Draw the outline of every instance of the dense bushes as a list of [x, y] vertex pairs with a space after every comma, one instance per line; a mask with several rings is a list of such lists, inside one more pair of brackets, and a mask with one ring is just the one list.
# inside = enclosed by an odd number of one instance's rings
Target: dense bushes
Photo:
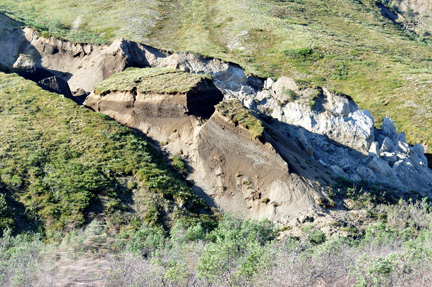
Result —
[[[224, 218], [216, 229], [207, 235], [205, 240], [188, 240], [186, 236], [191, 227], [187, 230], [177, 225], [169, 240], [165, 241], [164, 252], [153, 252], [159, 260], [144, 260], [134, 259], [135, 268], [142, 268], [152, 262], [160, 262], [151, 266], [166, 275], [170, 267], [161, 261], [171, 262], [169, 266], [182, 266], [189, 272], [185, 279], [183, 271], [176, 270], [184, 276], [177, 281], [171, 281], [172, 286], [186, 284], [197, 286], [290, 286], [313, 286], [319, 284], [323, 286], [407, 286], [428, 286], [432, 279], [432, 216], [424, 202], [414, 203], [402, 201], [396, 205], [376, 206], [379, 210], [386, 213], [387, 221], [376, 221], [367, 228], [364, 236], [356, 238], [326, 238], [322, 232], [313, 231], [303, 240], [288, 237], [278, 241], [274, 240], [277, 233], [273, 226], [268, 222], [243, 221], [228, 217]], [[120, 271], [130, 261], [130, 257], [123, 257], [112, 265], [115, 270]], [[159, 279], [148, 272], [144, 275], [149, 280], [158, 280], [162, 284], [164, 276]], [[125, 286], [111, 276], [108, 281], [114, 285]]]
[[[110, 271], [100, 279], [108, 286], [317, 286], [429, 286], [432, 281], [432, 216], [425, 202], [413, 203], [401, 201], [398, 205], [377, 206], [381, 211], [386, 213], [387, 221], [376, 221], [367, 228], [363, 236], [355, 238], [325, 238], [323, 233], [312, 230], [305, 233], [304, 240], [288, 237], [276, 240], [278, 233], [274, 225], [267, 221], [245, 221], [229, 216], [220, 221], [218, 227], [211, 232], [207, 232], [198, 224], [187, 227], [179, 221], [169, 233], [162, 228], [145, 223], [136, 230], [131, 229], [123, 232], [116, 238], [110, 238], [103, 224], [95, 221], [82, 231], [75, 231], [67, 235], [60, 246], [43, 244], [37, 237], [19, 236], [15, 238], [7, 231], [0, 241], [0, 272], [3, 285], [24, 286], [47, 280], [45, 272], [35, 266], [47, 266], [56, 262], [47, 261], [47, 251], [54, 249], [73, 248], [76, 261], [105, 251], [106, 266]], [[55, 281], [56, 272], [51, 272], [51, 281]], [[20, 281], [25, 277], [27, 281]]]
[[209, 282], [215, 282], [226, 276], [235, 277], [242, 277], [243, 280], [252, 279], [257, 276], [261, 269], [270, 263], [270, 259], [265, 256], [267, 252], [264, 248], [276, 237], [277, 231], [273, 224], [265, 220], [257, 223], [249, 220], [245, 221], [228, 217], [221, 221], [217, 229], [210, 233], [207, 237], [210, 241], [206, 246], [200, 259], [200, 263], [197, 267], [197, 273], [199, 278], [204, 279]]

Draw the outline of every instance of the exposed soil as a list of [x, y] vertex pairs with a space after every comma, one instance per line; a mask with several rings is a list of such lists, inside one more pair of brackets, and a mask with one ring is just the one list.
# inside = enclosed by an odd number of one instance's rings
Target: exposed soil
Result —
[[[240, 213], [247, 217], [258, 218], [269, 218], [284, 224], [302, 214], [315, 214], [322, 208], [318, 206], [319, 198], [326, 197], [326, 190], [320, 185], [332, 182], [330, 177], [296, 144], [267, 126], [266, 135], [264, 141], [254, 140], [250, 132], [240, 126], [236, 126], [218, 113], [213, 113], [215, 104], [222, 100], [222, 94], [211, 81], [204, 81], [194, 89], [184, 94], [174, 96], [167, 94], [148, 93], [141, 94], [135, 90], [109, 93], [102, 96], [92, 94], [87, 97], [85, 104], [95, 110], [106, 114], [123, 124], [141, 131], [147, 136], [160, 144], [161, 148], [172, 154], [179, 153], [186, 161], [189, 173], [188, 177], [196, 182], [194, 188], [209, 204], [218, 206], [221, 210], [234, 213]], [[0, 49], [6, 51], [0, 57], [0, 63], [10, 71], [14, 71], [21, 60], [17, 61], [22, 55], [33, 60], [35, 68], [50, 72], [60, 79], [67, 81], [71, 91], [83, 98], [92, 91], [96, 84], [121, 71], [128, 67], [162, 67], [177, 68], [185, 71], [204, 72], [212, 74], [220, 89], [227, 91], [239, 89], [250, 80], [237, 65], [188, 53], [171, 53], [122, 39], [117, 40], [110, 45], [77, 44], [52, 38], [43, 38], [30, 28], [12, 28], [8, 32], [0, 34]], [[9, 18], [2, 17], [3, 25]]]

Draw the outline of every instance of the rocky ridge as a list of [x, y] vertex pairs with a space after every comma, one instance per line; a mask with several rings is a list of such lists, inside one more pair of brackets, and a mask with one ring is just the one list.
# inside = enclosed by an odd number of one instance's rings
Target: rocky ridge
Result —
[[350, 97], [332, 92], [324, 88], [316, 87], [306, 87], [296, 84], [294, 80], [282, 76], [276, 83], [271, 79], [267, 79], [265, 83], [265, 89], [254, 94], [241, 93], [237, 95], [247, 107], [267, 115], [278, 121], [273, 125], [283, 134], [297, 141], [303, 150], [307, 151], [309, 156], [331, 171], [337, 177], [342, 177], [357, 182], [364, 181], [391, 186], [404, 192], [415, 191], [421, 192], [425, 195], [432, 190], [432, 171], [428, 168], [423, 146], [416, 144], [412, 147], [407, 143], [404, 133], [397, 133], [394, 123], [389, 117], [385, 118], [380, 130], [374, 127], [374, 120], [369, 111], [360, 110]]
[[[217, 111], [205, 122], [201, 118], [187, 113], [190, 109], [187, 100], [178, 103], [177, 109], [183, 112], [167, 115], [170, 108], [154, 117], [149, 117], [147, 108], [143, 114], [135, 113], [133, 104], [128, 103], [137, 95], [133, 93], [116, 91], [103, 96], [95, 94], [87, 97], [86, 104], [96, 110], [104, 112], [122, 123], [141, 130], [148, 136], [162, 143], [164, 148], [173, 154], [181, 152], [189, 165], [190, 177], [196, 182], [195, 190], [226, 211], [240, 211], [246, 216], [259, 218], [264, 217], [283, 222], [307, 214], [318, 214], [324, 212], [319, 206], [322, 199], [328, 197], [327, 188], [339, 177], [358, 182], [365, 181], [393, 187], [403, 193], [415, 190], [427, 196], [432, 189], [432, 172], [428, 169], [423, 149], [420, 145], [408, 146], [403, 133], [397, 134], [392, 119], [386, 118], [380, 130], [374, 128], [374, 120], [369, 112], [360, 110], [348, 96], [336, 94], [324, 88], [314, 87], [283, 77], [276, 81], [247, 76], [238, 65], [189, 53], [174, 53], [158, 50], [142, 44], [120, 39], [109, 45], [76, 44], [56, 39], [39, 37], [34, 30], [24, 28], [11, 30], [0, 35], [0, 48], [7, 45], [6, 52], [0, 56], [0, 63], [10, 71], [26, 68], [37, 68], [67, 82], [75, 96], [84, 97], [95, 89], [95, 85], [128, 67], [164, 67], [197, 74], [205, 73], [212, 76], [214, 85], [224, 95], [224, 100], [237, 99], [257, 117], [261, 119], [265, 128], [263, 141], [259, 141]], [[166, 96], [155, 93], [153, 107], [157, 106], [158, 101], [168, 102]], [[204, 105], [213, 105], [223, 98], [221, 94], [212, 101], [205, 101]], [[33, 63], [27, 67], [26, 57], [32, 59]], [[147, 105], [150, 98], [145, 96], [142, 104]], [[198, 97], [205, 97], [206, 92], [200, 91]]]

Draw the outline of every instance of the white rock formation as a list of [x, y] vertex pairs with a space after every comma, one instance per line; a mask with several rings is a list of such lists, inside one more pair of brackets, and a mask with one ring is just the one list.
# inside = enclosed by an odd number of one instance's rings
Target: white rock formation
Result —
[[[299, 146], [322, 165], [328, 167], [337, 176], [346, 178], [355, 182], [364, 181], [391, 186], [404, 191], [418, 191], [425, 194], [432, 191], [432, 172], [427, 166], [427, 160], [422, 146], [418, 144], [411, 146], [407, 143], [404, 132], [398, 134], [392, 120], [387, 115], [380, 130], [374, 128], [374, 119], [369, 111], [360, 110], [350, 97], [343, 95], [339, 95], [323, 89], [319, 96], [315, 95], [314, 104], [311, 109], [312, 96], [318, 89], [314, 93], [313, 88], [303, 88], [295, 85], [294, 81], [284, 77], [275, 82], [269, 79], [264, 83], [264, 89], [253, 96], [242, 93], [234, 94], [249, 108], [268, 115], [279, 121], [275, 124], [285, 135], [296, 138]], [[289, 103], [283, 104], [280, 99], [287, 88], [299, 95], [297, 100], [288, 99]]]

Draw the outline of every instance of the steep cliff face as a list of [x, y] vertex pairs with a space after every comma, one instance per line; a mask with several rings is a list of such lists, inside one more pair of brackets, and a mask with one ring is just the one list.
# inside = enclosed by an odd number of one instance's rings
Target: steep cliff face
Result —
[[87, 98], [86, 105], [91, 107], [95, 110], [106, 113], [114, 109], [119, 113], [124, 115], [128, 114], [153, 118], [179, 118], [191, 115], [206, 117], [209, 118], [214, 111], [214, 106], [223, 99], [223, 95], [213, 84], [208, 76], [186, 73], [179, 70], [164, 68], [150, 68], [146, 69], [129, 69], [121, 73], [115, 75], [108, 80], [97, 85], [94, 92]]
[[[319, 186], [310, 173], [308, 175], [299, 173], [300, 162], [296, 163], [294, 158], [305, 160], [308, 155], [290, 143], [278, 143], [274, 141], [275, 135], [269, 126], [263, 129], [258, 137], [249, 120], [237, 120], [224, 113], [220, 103], [215, 113], [201, 129], [196, 139], [197, 171], [193, 174], [199, 183], [206, 183], [206, 190], [221, 208], [232, 213], [240, 212], [252, 218], [268, 218], [282, 222], [286, 222], [290, 218], [302, 212], [316, 213], [317, 208], [317, 200], [325, 194], [324, 189]], [[235, 114], [241, 114], [245, 109], [237, 99], [222, 103], [233, 109]], [[316, 177], [329, 178], [322, 172], [316, 171]], [[286, 150], [280, 150], [278, 144], [282, 145]], [[256, 121], [260, 121], [254, 117]]]
[[[67, 81], [72, 91], [83, 90], [89, 94], [93, 90], [96, 84], [123, 70], [128, 67], [166, 67], [196, 73], [207, 73], [213, 75], [215, 83], [222, 88], [233, 90], [239, 90], [248, 80], [243, 71], [238, 65], [227, 63], [219, 59], [207, 58], [191, 53], [174, 53], [163, 51], [138, 43], [119, 38], [110, 45], [102, 45], [74, 43], [52, 37], [47, 38], [41, 37], [35, 30], [28, 28], [13, 28], [12, 23], [10, 28], [0, 34], [0, 48], [3, 52], [0, 56], [0, 64], [6, 69], [12, 70], [22, 61], [22, 57], [29, 58], [33, 61], [35, 66], [52, 72], [57, 76]], [[4, 16], [3, 22], [10, 19]]]
[[[317, 207], [317, 198], [322, 197], [325, 192], [312, 180], [302, 176], [295, 172], [300, 169], [292, 159], [294, 171], [290, 171], [289, 162], [277, 151], [272, 143], [275, 136], [266, 131], [262, 122], [258, 119], [237, 100], [231, 100], [217, 105], [216, 112], [213, 107], [223, 99], [223, 95], [206, 77], [164, 68], [128, 69], [97, 85], [94, 93], [88, 96], [84, 104], [117, 120], [123, 124], [140, 130], [152, 138], [162, 143], [163, 148], [174, 154], [180, 152], [188, 165], [189, 176], [196, 184], [195, 190], [202, 193], [209, 203], [217, 206], [222, 210], [232, 213], [239, 213], [251, 218], [269, 218], [273, 220], [285, 221], [301, 212], [311, 214]], [[302, 159], [308, 155], [297, 148], [284, 153]], [[207, 122], [201, 122], [201, 116], [207, 118], [211, 115]], [[193, 111], [211, 111], [211, 114]], [[329, 177], [323, 173], [317, 173], [324, 177]]]
[[141, 131], [164, 146], [169, 145], [171, 153], [176, 153], [181, 150], [187, 151], [197, 128], [202, 125], [201, 117], [208, 118], [215, 111], [214, 106], [223, 99], [223, 94], [216, 88], [208, 77], [203, 75], [195, 75], [167, 68], [146, 68], [142, 69], [129, 69], [112, 77], [96, 86], [95, 92], [88, 96], [84, 104], [94, 110], [108, 115], [123, 124]]

